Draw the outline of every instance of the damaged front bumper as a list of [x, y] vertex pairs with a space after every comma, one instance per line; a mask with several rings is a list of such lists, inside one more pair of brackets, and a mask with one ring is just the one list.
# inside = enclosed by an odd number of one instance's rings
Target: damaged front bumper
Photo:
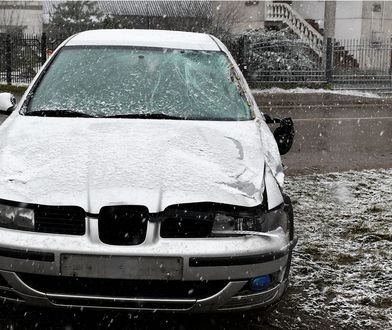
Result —
[[[141, 245], [129, 246], [118, 246], [105, 244], [100, 241], [98, 231], [98, 222], [96, 218], [87, 218], [87, 226], [86, 235], [76, 236], [27, 232], [5, 229], [0, 229], [0, 297], [12, 301], [24, 302], [29, 304], [64, 307], [102, 308], [136, 310], [151, 310], [197, 312], [239, 310], [267, 305], [275, 302], [281, 297], [287, 285], [287, 268], [292, 250], [296, 243], [296, 237], [289, 241], [281, 229], [262, 234], [233, 237], [197, 238], [162, 238], [159, 234], [159, 222], [148, 222], [146, 240]], [[249, 280], [262, 275], [271, 275], [271, 284], [261, 292], [249, 291]], [[126, 291], [130, 286], [134, 287], [130, 292]]]

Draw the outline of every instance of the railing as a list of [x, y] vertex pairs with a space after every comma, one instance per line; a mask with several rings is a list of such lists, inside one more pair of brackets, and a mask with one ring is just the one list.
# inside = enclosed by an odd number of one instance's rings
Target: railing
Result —
[[333, 42], [332, 52], [333, 56], [332, 61], [332, 65], [333, 69], [331, 78], [335, 85], [345, 88], [354, 85], [359, 88], [364, 87], [373, 87], [374, 89], [385, 88], [392, 88], [392, 41], [388, 38], [376, 40], [369, 39], [341, 40]]
[[289, 83], [295, 85], [320, 84], [329, 83], [333, 88], [356, 89], [388, 91], [392, 90], [392, 41], [388, 39], [375, 41], [366, 39], [340, 40], [328, 39], [325, 45], [325, 62], [320, 58], [305, 41], [292, 39], [282, 40], [270, 38], [256, 40], [245, 36], [235, 42], [225, 42], [240, 66], [247, 80], [255, 86], [259, 85], [278, 86]]
[[295, 11], [292, 7], [285, 3], [267, 3], [266, 6], [266, 21], [276, 21], [285, 23], [294, 32], [304, 41], [307, 42], [313, 51], [316, 52], [319, 57], [322, 57], [323, 53], [323, 36], [308, 23], [299, 13]]

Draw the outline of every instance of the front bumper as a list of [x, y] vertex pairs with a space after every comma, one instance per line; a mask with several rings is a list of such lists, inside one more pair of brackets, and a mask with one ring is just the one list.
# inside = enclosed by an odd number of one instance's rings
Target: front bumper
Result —
[[[10, 300], [36, 305], [67, 307], [102, 308], [134, 310], [156, 310], [196, 312], [203, 312], [219, 310], [240, 310], [267, 305], [279, 300], [287, 286], [286, 269], [291, 251], [296, 243], [296, 239], [288, 242], [283, 232], [279, 230], [265, 234], [223, 238], [171, 239], [164, 239], [159, 236], [159, 223], [149, 222], [145, 243], [132, 246], [115, 246], [102, 243], [98, 236], [98, 221], [94, 218], [87, 218], [87, 228], [85, 236], [77, 236], [16, 231], [5, 229], [0, 229], [0, 274], [3, 278], [0, 282], [0, 297]], [[223, 284], [217, 290], [201, 297], [173, 296], [162, 297], [158, 294], [145, 297], [141, 294], [137, 296], [118, 296], [114, 294], [100, 294], [98, 287], [95, 294], [87, 294], [70, 289], [69, 292], [50, 292], [24, 280], [23, 274], [34, 274], [38, 276], [52, 276], [60, 279], [65, 277], [62, 273], [61, 258], [65, 254], [69, 255], [123, 257], [182, 258], [181, 276], [179, 280], [183, 283], [199, 281], [205, 283], [216, 281]], [[244, 289], [250, 278], [267, 274], [275, 274], [276, 280], [273, 285], [263, 292], [250, 292]], [[146, 280], [146, 274], [129, 273], [110, 271], [110, 278], [115, 279], [134, 280], [141, 281]], [[82, 275], [106, 280], [106, 272], [92, 272]], [[149, 280], [162, 281], [162, 285], [173, 279], [154, 278], [150, 276]]]

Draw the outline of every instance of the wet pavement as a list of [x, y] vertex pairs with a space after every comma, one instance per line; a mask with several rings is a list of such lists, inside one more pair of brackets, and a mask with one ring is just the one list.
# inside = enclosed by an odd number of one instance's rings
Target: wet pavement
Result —
[[286, 174], [290, 175], [315, 173], [355, 169], [386, 168], [392, 167], [392, 98], [368, 98], [344, 95], [321, 94], [317, 95], [301, 94], [260, 94], [255, 97], [262, 111], [276, 117], [293, 117], [296, 132], [292, 149], [287, 155], [281, 156], [286, 168]]

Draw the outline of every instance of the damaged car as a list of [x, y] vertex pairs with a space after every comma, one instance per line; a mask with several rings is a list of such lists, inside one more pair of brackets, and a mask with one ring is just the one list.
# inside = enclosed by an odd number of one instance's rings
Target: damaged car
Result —
[[[78, 33], [61, 44], [40, 70], [17, 105], [13, 96], [7, 93], [0, 94], [0, 110], [12, 112], [0, 128], [0, 298], [38, 306], [196, 312], [245, 310], [272, 304], [280, 299], [287, 288], [291, 254], [296, 242], [290, 198], [283, 193], [284, 174], [279, 151], [287, 152], [293, 140], [292, 121], [271, 119], [260, 111], [240, 70], [222, 42], [210, 35], [185, 32], [145, 30], [98, 30]], [[269, 122], [279, 125], [274, 136], [268, 126]]]

